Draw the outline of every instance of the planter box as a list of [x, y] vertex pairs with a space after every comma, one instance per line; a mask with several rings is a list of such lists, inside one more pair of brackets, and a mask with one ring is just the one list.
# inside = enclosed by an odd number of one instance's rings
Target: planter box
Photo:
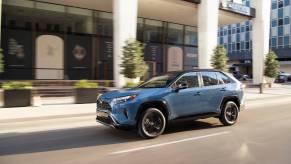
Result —
[[75, 103], [78, 104], [91, 103], [95, 103], [97, 99], [98, 92], [97, 89], [75, 89]]
[[22, 107], [31, 106], [31, 102], [32, 92], [31, 90], [27, 90], [23, 89], [25, 90], [4, 90], [4, 107], [8, 108], [13, 107]]

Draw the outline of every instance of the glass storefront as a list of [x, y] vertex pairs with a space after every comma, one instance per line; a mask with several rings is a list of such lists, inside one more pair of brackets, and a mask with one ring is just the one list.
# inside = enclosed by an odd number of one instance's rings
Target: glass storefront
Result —
[[[112, 13], [47, 3], [39, 2], [28, 0], [3, 0], [2, 39], [2, 47], [4, 51], [5, 69], [5, 73], [1, 76], [5, 79], [68, 79], [72, 80], [79, 79], [113, 79], [113, 18]], [[168, 65], [172, 64], [175, 65], [178, 61], [179, 69], [191, 69], [197, 66], [197, 28], [195, 27], [144, 18], [138, 18], [137, 29], [137, 39], [145, 43], [145, 61], [150, 65], [150, 70], [146, 77], [148, 77], [163, 73], [175, 68]]]

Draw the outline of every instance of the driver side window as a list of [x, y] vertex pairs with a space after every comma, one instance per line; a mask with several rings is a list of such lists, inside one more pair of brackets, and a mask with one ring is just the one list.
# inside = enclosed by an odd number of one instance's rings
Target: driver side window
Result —
[[192, 88], [199, 87], [199, 85], [198, 74], [196, 73], [191, 74], [193, 73], [189, 74], [187, 74], [183, 76], [176, 82], [176, 86], [179, 86], [181, 84], [186, 83], [188, 87], [188, 88]]

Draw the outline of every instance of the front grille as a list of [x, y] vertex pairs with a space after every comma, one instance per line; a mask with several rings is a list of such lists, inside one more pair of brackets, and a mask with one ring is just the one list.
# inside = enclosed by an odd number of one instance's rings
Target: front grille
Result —
[[106, 110], [111, 111], [112, 109], [109, 103], [101, 100], [97, 100], [97, 109]]

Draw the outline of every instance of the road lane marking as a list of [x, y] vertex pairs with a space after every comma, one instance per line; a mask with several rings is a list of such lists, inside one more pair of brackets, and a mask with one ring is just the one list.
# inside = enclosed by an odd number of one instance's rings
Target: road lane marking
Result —
[[194, 137], [180, 140], [169, 142], [158, 144], [151, 145], [149, 146], [141, 147], [130, 149], [114, 152], [109, 155], [116, 155], [126, 153], [138, 151], [143, 150], [155, 148], [169, 145], [185, 142], [189, 141], [193, 141], [207, 138], [218, 136], [225, 135], [231, 133], [228, 131], [223, 131], [225, 132], [221, 132], [207, 135]]

